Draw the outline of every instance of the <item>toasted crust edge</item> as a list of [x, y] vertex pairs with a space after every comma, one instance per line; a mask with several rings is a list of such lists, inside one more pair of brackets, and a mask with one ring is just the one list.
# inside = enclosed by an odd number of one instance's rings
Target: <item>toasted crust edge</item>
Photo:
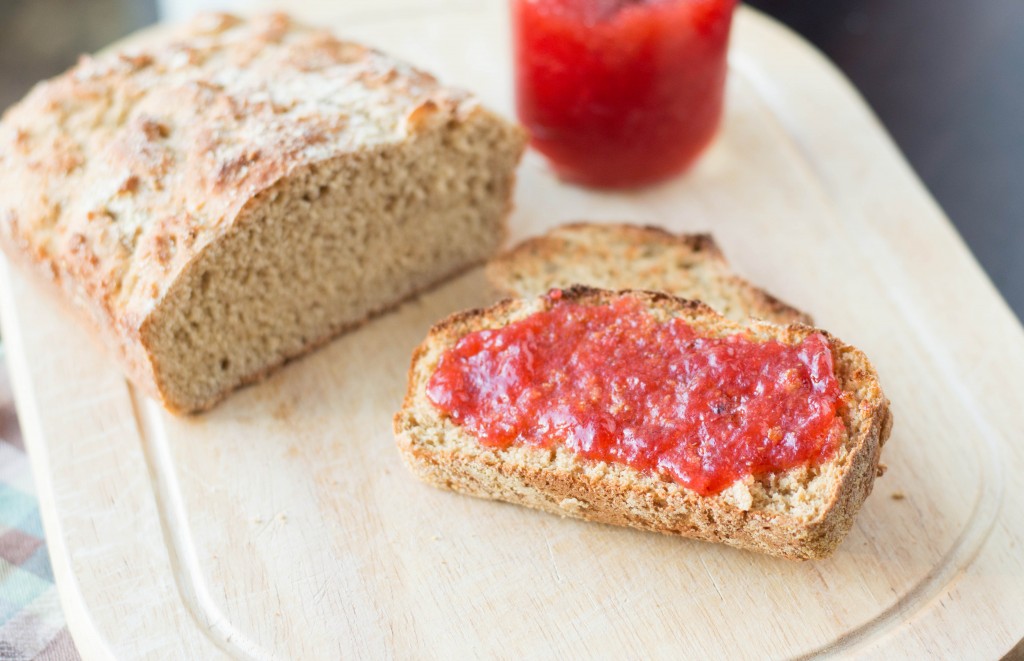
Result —
[[[584, 232], [588, 231], [618, 233], [623, 240], [636, 243], [656, 243], [681, 246], [694, 253], [702, 253], [709, 262], [713, 262], [724, 271], [731, 271], [730, 264], [711, 233], [674, 233], [653, 224], [599, 223], [584, 221], [574, 221], [557, 226], [542, 235], [530, 237], [497, 255], [487, 263], [486, 276], [493, 286], [506, 296], [517, 297], [527, 295], [512, 285], [511, 273], [513, 264], [535, 256], [550, 255], [558, 251], [559, 232]], [[730, 273], [722, 282], [741, 291], [759, 318], [782, 324], [800, 323], [813, 326], [812, 317], [738, 275]]]
[[[862, 353], [821, 330], [799, 325], [785, 327], [795, 338], [822, 331], [832, 346], [834, 356], [849, 360], [863, 360], [870, 372], [858, 375], [870, 382], [872, 396], [858, 403], [864, 422], [848, 445], [842, 474], [820, 514], [809, 521], [770, 512], [745, 511], [718, 496], [704, 498], [675, 484], [644, 479], [640, 472], [622, 466], [621, 471], [636, 480], [610, 480], [595, 477], [590, 469], [604, 463], [577, 458], [575, 462], [584, 469], [565, 472], [523, 465], [507, 458], [504, 450], [485, 449], [470, 458], [456, 451], [440, 451], [419, 442], [417, 424], [412, 414], [417, 392], [426, 385], [416, 369], [435, 343], [449, 346], [469, 331], [500, 325], [490, 322], [521, 309], [527, 302], [508, 298], [491, 307], [455, 313], [434, 326], [422, 344], [413, 353], [406, 396], [393, 424], [400, 454], [413, 473], [429, 484], [482, 498], [505, 501], [564, 516], [715, 542], [795, 560], [819, 559], [830, 556], [849, 532], [859, 509], [871, 491], [879, 469], [880, 450], [892, 430], [892, 417], [888, 402], [877, 383], [877, 378]], [[660, 292], [608, 291], [579, 286], [564, 290], [563, 299], [592, 304], [625, 294], [637, 296], [650, 305], [662, 305], [674, 313], [725, 320], [701, 302], [683, 300]], [[779, 329], [771, 324], [754, 321], [753, 325]], [[547, 449], [529, 452], [550, 453]]]

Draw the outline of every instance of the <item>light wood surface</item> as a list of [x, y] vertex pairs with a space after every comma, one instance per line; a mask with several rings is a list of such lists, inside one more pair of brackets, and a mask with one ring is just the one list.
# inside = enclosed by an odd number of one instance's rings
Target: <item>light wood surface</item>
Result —
[[[517, 240], [571, 219], [652, 221], [680, 231], [712, 230], [739, 272], [815, 316], [821, 325], [871, 355], [895, 410], [896, 426], [883, 456], [890, 469], [878, 482], [849, 537], [832, 560], [800, 564], [697, 542], [573, 521], [430, 489], [410, 477], [394, 448], [390, 420], [402, 397], [410, 352], [434, 321], [455, 310], [492, 301], [478, 269], [329, 344], [201, 417], [172, 418], [125, 383], [117, 368], [35, 284], [0, 266], [0, 304], [18, 407], [36, 478], [54, 569], [72, 632], [85, 658], [275, 658], [528, 656], [777, 657], [823, 654], [904, 657], [994, 658], [1024, 636], [1024, 498], [1021, 490], [1024, 333], [962, 243], [848, 83], [808, 46], [772, 22], [745, 8], [737, 16], [725, 122], [716, 143], [688, 177], [638, 194], [599, 194], [558, 184], [535, 153], [522, 164], [511, 238]], [[331, 23], [342, 33], [385, 48], [478, 92], [491, 106], [512, 113], [504, 3], [496, 0], [385, 12], [386, 3], [313, 5], [305, 18]]]

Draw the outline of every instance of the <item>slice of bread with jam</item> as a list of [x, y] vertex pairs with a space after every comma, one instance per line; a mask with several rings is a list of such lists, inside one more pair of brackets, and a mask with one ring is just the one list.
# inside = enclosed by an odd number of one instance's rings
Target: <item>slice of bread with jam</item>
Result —
[[[863, 353], [823, 331], [801, 324], [783, 326], [755, 320], [743, 325], [725, 318], [701, 303], [654, 292], [601, 290], [579, 286], [535, 298], [505, 300], [490, 308], [457, 313], [436, 325], [413, 355], [405, 401], [393, 420], [398, 446], [410, 469], [427, 483], [466, 494], [523, 505], [556, 514], [706, 540], [794, 559], [824, 558], [832, 554], [846, 535], [879, 473], [879, 453], [891, 430], [892, 418], [874, 369]], [[628, 309], [650, 329], [681, 320], [698, 347], [717, 343], [730, 356], [730, 341], [756, 352], [763, 345], [805, 357], [801, 346], [811, 338], [821, 350], [836, 397], [832, 421], [834, 446], [817, 460], [778, 470], [742, 475], [714, 493], [689, 487], [663, 470], [639, 469], [625, 460], [589, 458], [565, 426], [552, 425], [539, 442], [520, 436], [500, 446], [485, 442], [466, 421], [437, 403], [435, 375], [443, 364], [475, 338], [490, 337], [490, 346], [498, 352], [499, 378], [506, 378], [500, 352], [509, 349], [531, 355], [524, 364], [533, 364], [535, 345], [515, 347], [515, 340], [494, 341], [497, 333], [522, 323], [535, 324], [561, 306], [573, 306], [578, 319], [583, 308], [599, 308], [607, 321], [609, 310]], [[502, 384], [482, 383], [476, 380], [473, 393], [449, 391], [450, 401], [466, 401], [466, 397], [500, 396]], [[704, 438], [696, 445], [701, 453], [712, 452], [722, 439]], [[569, 341], [561, 347], [566, 363], [580, 360]], [[794, 443], [786, 429], [766, 443]], [[603, 325], [591, 323], [580, 337], [605, 332]], [[484, 402], [500, 417], [507, 402]], [[638, 343], [650, 347], [655, 364], [667, 348]], [[742, 426], [745, 409], [733, 407], [729, 413]], [[622, 405], [608, 406], [594, 399], [599, 415]], [[537, 419], [558, 418], [543, 409]], [[533, 374], [524, 376], [542, 381], [551, 375]], [[630, 369], [631, 362], [607, 369]], [[713, 413], [727, 414], [717, 403]]]

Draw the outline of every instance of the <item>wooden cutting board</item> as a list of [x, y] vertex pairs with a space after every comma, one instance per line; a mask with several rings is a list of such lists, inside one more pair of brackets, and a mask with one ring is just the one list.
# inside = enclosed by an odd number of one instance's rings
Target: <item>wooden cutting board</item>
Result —
[[[740, 272], [815, 316], [822, 325], [871, 355], [895, 410], [896, 428], [883, 456], [889, 467], [836, 556], [828, 561], [799, 564], [692, 541], [572, 521], [434, 490], [410, 477], [394, 448], [390, 420], [402, 397], [410, 352], [434, 321], [455, 310], [492, 301], [479, 269], [424, 295], [237, 394], [211, 413], [193, 418], [172, 418], [126, 383], [115, 365], [35, 285], [0, 267], [3, 329], [56, 576], [72, 633], [85, 657], [248, 658], [609, 656], [788, 657], [806, 655], [995, 658], [1024, 636], [1024, 502], [1019, 477], [1023, 470], [1024, 332], [860, 98], [830, 64], [791, 33], [747, 8], [737, 15], [724, 130], [695, 170], [675, 182], [636, 194], [602, 194], [560, 185], [535, 153], [522, 164], [511, 238], [517, 240], [569, 219], [654, 221], [680, 231], [712, 230]], [[510, 65], [504, 2], [407, 2], [313, 5], [305, 16], [401, 55], [479, 92], [487, 102], [511, 115]]]

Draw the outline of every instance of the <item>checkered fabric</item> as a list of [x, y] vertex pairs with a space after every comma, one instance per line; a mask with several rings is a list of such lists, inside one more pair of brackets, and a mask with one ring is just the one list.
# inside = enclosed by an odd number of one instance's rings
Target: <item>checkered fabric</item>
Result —
[[0, 432], [6, 440], [0, 440], [0, 660], [26, 660], [30, 659], [63, 660], [80, 658], [67, 630], [54, 581], [35, 496], [27, 457], [21, 444], [12, 402], [5, 383], [0, 383]]

